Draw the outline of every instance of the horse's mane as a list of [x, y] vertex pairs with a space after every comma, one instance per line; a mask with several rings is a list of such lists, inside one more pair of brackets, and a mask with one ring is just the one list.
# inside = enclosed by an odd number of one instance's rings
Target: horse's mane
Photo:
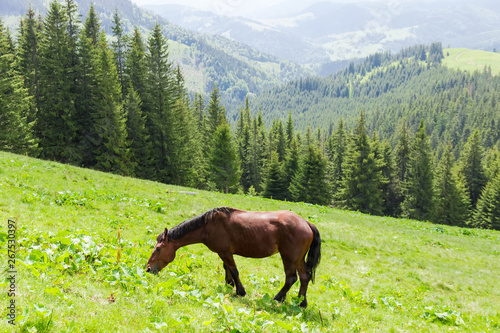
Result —
[[168, 236], [168, 241], [177, 240], [183, 237], [188, 233], [194, 231], [203, 226], [207, 223], [212, 219], [214, 214], [219, 213], [223, 213], [229, 217], [234, 212], [239, 210], [234, 208], [228, 207], [217, 207], [202, 214], [192, 218], [184, 221], [178, 225], [167, 231], [167, 235], [165, 235], [165, 231], [160, 234], [157, 238], [158, 243], [164, 240], [165, 236]]

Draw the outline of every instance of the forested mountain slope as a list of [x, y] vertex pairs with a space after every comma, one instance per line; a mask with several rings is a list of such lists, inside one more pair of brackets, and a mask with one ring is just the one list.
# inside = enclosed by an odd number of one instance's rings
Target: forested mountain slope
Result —
[[[214, 84], [217, 84], [226, 106], [236, 105], [242, 101], [248, 93], [253, 94], [304, 75], [308, 72], [300, 66], [289, 61], [265, 54], [246, 45], [218, 36], [200, 34], [183, 29], [152, 13], [138, 7], [128, 0], [77, 0], [78, 9], [83, 18], [88, 13], [91, 3], [93, 3], [106, 33], [111, 36], [111, 31], [113, 15], [116, 9], [122, 18], [124, 33], [129, 35], [133, 30], [134, 26], [138, 26], [141, 32], [147, 36], [149, 32], [157, 22], [163, 27], [163, 31], [169, 40], [169, 51], [173, 62], [180, 65], [186, 80], [187, 87], [190, 91], [209, 93], [213, 88]], [[26, 13], [30, 3], [37, 13], [44, 15], [50, 1], [40, 0], [35, 1], [23, 0], [5, 0], [0, 5], [0, 17], [9, 26], [14, 36], [16, 36], [20, 18]]]
[[275, 118], [282, 118], [291, 111], [296, 127], [303, 130], [309, 125], [329, 130], [342, 118], [349, 128], [353, 128], [361, 110], [365, 112], [369, 132], [376, 131], [381, 137], [389, 140], [394, 145], [397, 129], [403, 120], [410, 124], [412, 132], [418, 127], [420, 119], [424, 119], [434, 148], [440, 143], [450, 140], [454, 147], [462, 145], [474, 128], [482, 130], [484, 143], [487, 148], [499, 143], [500, 135], [500, 111], [499, 98], [500, 78], [491, 74], [488, 65], [480, 72], [459, 71], [441, 65], [442, 51], [438, 42], [429, 47], [419, 46], [406, 49], [395, 55], [381, 53], [368, 57], [363, 63], [356, 65], [352, 64], [345, 70], [325, 78], [310, 78], [297, 80], [280, 87], [268, 90], [258, 97], [251, 100], [252, 110], [262, 109], [265, 121], [269, 123]]

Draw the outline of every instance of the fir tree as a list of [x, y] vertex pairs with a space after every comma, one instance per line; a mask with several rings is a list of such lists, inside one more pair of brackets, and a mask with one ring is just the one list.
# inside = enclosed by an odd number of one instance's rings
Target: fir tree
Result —
[[329, 140], [328, 145], [327, 152], [330, 158], [329, 172], [332, 192], [333, 196], [336, 197], [343, 181], [344, 176], [344, 172], [343, 168], [346, 151], [348, 142], [342, 119], [340, 119], [338, 126], [337, 131], [332, 134]]
[[209, 165], [210, 177], [218, 189], [228, 193], [231, 188], [235, 187], [238, 183], [240, 175], [240, 162], [238, 157], [236, 148], [233, 143], [230, 126], [226, 122], [222, 122], [217, 128], [214, 135], [209, 155]]
[[112, 29], [113, 35], [115, 39], [112, 43], [120, 85], [122, 89], [123, 96], [125, 96], [127, 90], [125, 85], [124, 78], [125, 57], [127, 41], [126, 40], [126, 35], [123, 35], [122, 20], [116, 8], [113, 18], [112, 25], [113, 23]]
[[85, 21], [84, 25], [84, 29], [86, 37], [90, 39], [93, 46], [97, 48], [100, 38], [101, 24], [95, 9], [94, 3], [91, 2], [89, 12]]
[[315, 204], [328, 205], [330, 202], [330, 192], [327, 180], [327, 160], [317, 144], [310, 144], [306, 150], [305, 154], [301, 160], [299, 166], [299, 168], [291, 182], [289, 190], [294, 201], [302, 201]]
[[104, 32], [102, 32], [98, 46], [98, 62], [96, 68], [97, 89], [98, 93], [97, 108], [92, 116], [93, 118], [93, 125], [98, 136], [96, 139], [96, 145], [94, 149], [94, 153], [96, 157], [96, 163], [95, 167], [100, 170], [117, 173], [124, 175], [129, 175], [133, 173], [133, 165], [129, 165], [130, 157], [130, 152], [127, 146], [126, 120], [121, 99], [121, 92], [113, 54], [107, 43]]
[[146, 48], [144, 44], [138, 27], [135, 27], [132, 36], [129, 40], [127, 53], [125, 62], [124, 75], [129, 82], [131, 82], [133, 87], [137, 92], [142, 101], [147, 98], [146, 93], [147, 64], [146, 61]]
[[72, 90], [74, 86], [73, 78], [67, 74], [71, 69], [68, 39], [68, 20], [66, 13], [57, 1], [52, 1], [44, 22], [43, 32], [40, 45], [40, 102], [36, 130], [40, 143], [42, 158], [53, 159], [63, 162], [79, 161], [80, 157], [75, 143], [76, 139], [77, 127], [75, 120], [75, 108]]
[[172, 142], [171, 131], [171, 126], [173, 122], [173, 109], [176, 107], [174, 98], [175, 88], [172, 66], [168, 58], [168, 54], [167, 39], [163, 36], [160, 24], [156, 24], [149, 38], [148, 43], [147, 65], [146, 98], [141, 97], [146, 117], [146, 123], [152, 144], [152, 150], [151, 155], [154, 159], [154, 164], [156, 172], [156, 180], [164, 182], [168, 182], [171, 174], [169, 169], [169, 149], [173, 147], [168, 146], [169, 142]]
[[381, 215], [383, 210], [383, 200], [381, 188], [382, 184], [382, 177], [381, 172], [374, 154], [372, 150], [366, 130], [363, 111], [362, 112], [352, 138], [349, 143], [347, 152], [343, 167], [344, 175], [339, 195], [341, 200], [340, 203], [345, 208], [371, 214]]
[[127, 141], [131, 151], [131, 163], [134, 167], [134, 175], [139, 178], [148, 179], [153, 178], [154, 172], [152, 166], [152, 162], [150, 154], [151, 148], [151, 144], [145, 127], [146, 119], [142, 112], [141, 106], [142, 102], [138, 93], [134, 90], [131, 82], [130, 82], [127, 94], [124, 102], [124, 106], [126, 117]]
[[212, 137], [219, 125], [223, 124], [227, 122], [225, 112], [225, 108], [221, 104], [221, 98], [218, 87], [215, 84], [210, 97], [207, 109], [207, 126], [208, 134], [207, 132], [208, 137]]
[[482, 162], [484, 151], [480, 143], [480, 134], [477, 129], [469, 138], [460, 156], [459, 163], [460, 171], [464, 178], [466, 187], [469, 193], [472, 207], [474, 208], [487, 181], [485, 171]]
[[500, 175], [498, 175], [486, 185], [482, 193], [480, 198], [477, 203], [477, 207], [474, 214], [472, 224], [474, 227], [492, 229], [496, 230], [500, 230]]
[[282, 165], [283, 163], [279, 161], [279, 156], [277, 152], [272, 152], [271, 159], [264, 182], [262, 196], [267, 198], [271, 198], [279, 200], [283, 200], [286, 199], [287, 193], [287, 189], [284, 182], [283, 169]]
[[264, 175], [267, 166], [266, 164], [268, 159], [267, 138], [266, 132], [262, 116], [262, 112], [259, 110], [257, 116], [253, 119], [252, 124], [251, 141], [249, 157], [250, 161], [249, 163], [250, 171], [250, 180], [251, 184], [257, 192], [261, 192]]
[[437, 168], [435, 190], [435, 203], [434, 222], [442, 224], [461, 226], [465, 226], [469, 213], [468, 201], [468, 197], [462, 194], [457, 186], [456, 180], [452, 173], [453, 163], [451, 143], [445, 150]]
[[240, 111], [240, 116], [238, 120], [237, 128], [237, 132], [238, 152], [241, 163], [241, 167], [242, 175], [241, 174], [240, 182], [245, 192], [251, 185], [251, 179], [250, 175], [251, 171], [249, 153], [250, 155], [251, 133], [251, 123], [249, 102], [247, 96], [245, 103], [245, 108]]
[[37, 145], [32, 136], [31, 130], [33, 123], [28, 123], [27, 118], [29, 107], [29, 99], [27, 91], [22, 84], [22, 78], [14, 69], [14, 56], [9, 45], [8, 37], [0, 19], [0, 149], [3, 150], [18, 153], [33, 153]]
[[300, 159], [300, 143], [297, 137], [296, 137], [291, 140], [290, 147], [287, 151], [287, 154], [284, 162], [283, 171], [283, 185], [286, 190], [285, 200], [292, 200], [292, 195], [289, 190], [292, 182], [299, 169]]
[[413, 142], [407, 168], [405, 179], [402, 185], [402, 191], [404, 200], [402, 203], [402, 215], [407, 218], [422, 220], [430, 220], [432, 216], [434, 200], [433, 199], [433, 177], [431, 157], [431, 150], [428, 138], [426, 134], [423, 120], [421, 120], [418, 131]]
[[293, 139], [294, 139], [294, 127], [293, 123], [292, 114], [293, 113], [289, 112], [287, 121], [286, 126], [286, 144], [287, 144], [286, 148], [289, 149], [291, 148], [291, 144]]
[[16, 67], [19, 72], [24, 78], [24, 87], [28, 89], [28, 94], [34, 98], [29, 101], [29, 108], [26, 115], [27, 121], [29, 123], [33, 123], [36, 119], [38, 115], [38, 110], [40, 102], [39, 83], [39, 47], [42, 30], [42, 22], [35, 17], [35, 13], [30, 4], [29, 9], [21, 23], [20, 33], [20, 37], [18, 42], [16, 62]]

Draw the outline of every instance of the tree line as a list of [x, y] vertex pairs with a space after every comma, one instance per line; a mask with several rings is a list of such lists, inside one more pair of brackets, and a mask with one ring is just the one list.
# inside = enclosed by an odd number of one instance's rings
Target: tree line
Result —
[[486, 155], [480, 143], [480, 132], [473, 132], [456, 162], [450, 144], [438, 154], [433, 154], [423, 121], [413, 136], [406, 123], [402, 123], [397, 144], [393, 150], [387, 141], [381, 141], [375, 133], [369, 137], [364, 112], [360, 115], [357, 126], [350, 132], [341, 120], [336, 129], [328, 132], [319, 128], [314, 132], [309, 128], [303, 133], [296, 132], [291, 113], [284, 125], [281, 119], [274, 119], [268, 130], [265, 125], [262, 110], [252, 112], [248, 99], [241, 109], [233, 133], [218, 89], [215, 85], [208, 100], [196, 93], [192, 99], [185, 88], [181, 70], [170, 63], [167, 42], [158, 23], [150, 32], [146, 42], [137, 27], [131, 35], [124, 35], [119, 14], [114, 14], [112, 43], [107, 40], [93, 6], [82, 23], [73, 0], [66, 0], [63, 6], [54, 0], [44, 18], [38, 16], [30, 9], [23, 19], [16, 43], [2, 25], [0, 40], [0, 147], [5, 150], [100, 170], [173, 184], [220, 191], [245, 193], [283, 200], [291, 200], [327, 205], [379, 215], [399, 216], [455, 225], [500, 229], [499, 201], [500, 191], [498, 150], [491, 150]]

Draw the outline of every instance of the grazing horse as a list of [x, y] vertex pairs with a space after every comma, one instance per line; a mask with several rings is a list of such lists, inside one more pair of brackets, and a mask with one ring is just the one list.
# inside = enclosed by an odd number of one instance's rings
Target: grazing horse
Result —
[[185, 221], [169, 230], [166, 228], [157, 238], [157, 243], [146, 266], [146, 271], [155, 274], [174, 260], [177, 248], [196, 243], [203, 243], [212, 251], [217, 253], [223, 262], [226, 283], [236, 287], [236, 293], [241, 296], [247, 295], [239, 277], [239, 273], [232, 255], [254, 258], [264, 258], [280, 252], [284, 267], [286, 278], [284, 285], [274, 299], [281, 302], [285, 299], [287, 293], [291, 287], [297, 280], [297, 271], [300, 279], [299, 297], [303, 297], [300, 307], [307, 307], [306, 293], [309, 281], [314, 281], [315, 271], [320, 261], [321, 253], [321, 241], [319, 231], [315, 226], [291, 211], [279, 211], [263, 212], [245, 211], [227, 207], [219, 207], [211, 210], [201, 215]]

